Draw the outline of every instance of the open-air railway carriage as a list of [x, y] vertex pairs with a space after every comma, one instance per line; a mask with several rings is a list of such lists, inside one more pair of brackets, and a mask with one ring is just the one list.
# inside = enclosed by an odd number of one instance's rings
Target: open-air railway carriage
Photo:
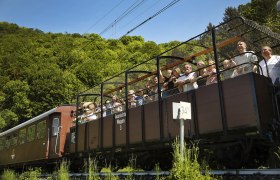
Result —
[[[125, 71], [84, 92], [78, 93], [75, 113], [71, 113], [72, 107], [65, 114], [67, 125], [58, 127], [60, 140], [59, 147], [65, 149], [54, 150], [57, 135], [52, 136], [52, 131], [45, 134], [44, 138], [39, 143], [33, 144], [44, 148], [40, 157], [43, 163], [48, 158], [57, 158], [64, 157], [70, 160], [73, 168], [82, 167], [77, 165], [82, 164], [89, 157], [95, 158], [101, 167], [108, 166], [110, 162], [113, 167], [120, 168], [127, 165], [130, 158], [135, 157], [138, 166], [148, 171], [158, 162], [163, 170], [170, 168], [172, 159], [172, 143], [179, 134], [179, 122], [173, 119], [172, 110], [172, 103], [183, 101], [191, 103], [192, 119], [185, 121], [185, 140], [190, 141], [198, 141], [202, 151], [204, 149], [214, 155], [209, 163], [216, 162], [219, 166], [236, 167], [255, 167], [266, 164], [271, 157], [269, 151], [279, 143], [279, 95], [272, 83], [270, 78], [263, 76], [261, 71], [251, 72], [232, 78], [227, 79], [222, 75], [226, 70], [221, 65], [223, 60], [233, 58], [239, 55], [236, 49], [236, 43], [241, 40], [245, 41], [256, 56], [261, 60], [260, 49], [263, 44], [271, 46], [275, 54], [280, 53], [280, 39], [279, 35], [251, 21], [240, 18], [236, 18], [212, 28], [207, 31], [196, 36], [155, 57]], [[187, 62], [193, 66], [194, 71], [199, 70], [195, 68], [198, 61], [208, 58], [215, 60], [215, 67], [217, 71], [217, 83], [201, 86], [190, 91], [174, 93], [165, 96], [163, 90], [159, 93], [149, 94], [149, 100], [131, 107], [129, 106], [130, 90], [146, 90], [145, 84], [154, 76], [160, 79], [160, 72], [165, 73], [167, 69], [180, 68]], [[19, 139], [16, 146], [7, 146], [5, 140], [14, 141], [11, 132], [16, 132], [14, 128], [0, 134], [1, 142], [1, 157], [0, 162], [2, 166], [6, 164], [13, 166], [13, 157], [13, 149], [20, 148]], [[115, 95], [122, 99], [121, 107], [116, 111], [107, 107], [105, 102]], [[95, 114], [92, 120], [84, 120], [84, 113], [89, 108], [82, 106], [92, 101]], [[27, 156], [22, 160], [18, 160], [17, 163], [27, 164], [39, 159], [32, 156]], [[57, 113], [47, 113], [47, 117], [52, 118]], [[49, 134], [50, 141], [48, 146], [41, 143], [47, 143], [47, 134]], [[161, 90], [162, 84], [156, 83], [156, 88]], [[47, 127], [51, 127], [51, 120], [46, 121]], [[258, 62], [253, 63], [258, 68]], [[75, 126], [70, 125], [75, 120]], [[30, 119], [29, 124], [34, 124]]]
[[[192, 104], [192, 120], [185, 122], [185, 140], [199, 140], [202, 147], [214, 152], [217, 162], [229, 167], [256, 166], [269, 158], [269, 150], [273, 142], [278, 141], [278, 132], [279, 116], [277, 99], [273, 85], [270, 79], [263, 76], [261, 70], [257, 73], [251, 72], [234, 78], [226, 79], [222, 75], [225, 70], [221, 66], [223, 60], [237, 56], [236, 47], [237, 42], [241, 40], [246, 41], [258, 59], [262, 59], [260, 52], [261, 45], [270, 45], [275, 52], [279, 52], [279, 35], [253, 22], [240, 18], [236, 18], [211, 29], [163, 53], [158, 56], [132, 68], [104, 82], [100, 85], [78, 95], [78, 104], [83, 101], [93, 101], [99, 103], [103, 107], [107, 98], [116, 95], [125, 100], [123, 111], [107, 115], [102, 108], [98, 115], [98, 119], [80, 124], [77, 122], [76, 127], [71, 128], [72, 137], [78, 137], [71, 142], [70, 154], [75, 154], [79, 157], [93, 156], [102, 157], [99, 161], [105, 163], [110, 162], [114, 165], [122, 167], [133, 153], [137, 159], [138, 165], [144, 169], [151, 169], [158, 161], [162, 169], [170, 168], [171, 162], [171, 143], [179, 134], [179, 122], [172, 118], [172, 102], [186, 101]], [[209, 58], [215, 59], [218, 78], [218, 83], [200, 87], [194, 90], [162, 97], [164, 92], [153, 95], [152, 100], [145, 104], [130, 109], [128, 92], [132, 89], [136, 90], [145, 87], [145, 82], [150, 81], [154, 74], [160, 80], [160, 71], [182, 66], [186, 62], [195, 65], [200, 59]], [[156, 88], [160, 89], [162, 85], [158, 83]], [[194, 53], [189, 54], [188, 49]], [[253, 65], [258, 66], [257, 62]]]

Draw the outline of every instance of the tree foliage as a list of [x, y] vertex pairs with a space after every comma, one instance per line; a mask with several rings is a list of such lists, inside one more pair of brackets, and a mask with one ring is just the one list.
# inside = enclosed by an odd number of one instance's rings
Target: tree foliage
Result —
[[272, 30], [279, 33], [280, 31], [280, 13], [276, 11], [278, 10], [276, 8], [276, 4], [278, 0], [252, 0], [251, 2], [243, 5], [240, 5], [237, 9], [235, 8], [230, 7], [226, 9], [225, 13], [224, 20], [227, 20], [233, 17], [238, 16], [242, 16], [246, 18], [257, 22], [262, 25], [269, 27]]

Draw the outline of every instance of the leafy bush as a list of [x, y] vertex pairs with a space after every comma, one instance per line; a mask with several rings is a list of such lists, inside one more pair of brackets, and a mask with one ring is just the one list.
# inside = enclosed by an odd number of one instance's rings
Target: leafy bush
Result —
[[38, 177], [41, 173], [41, 169], [37, 168], [33, 169], [32, 168], [27, 171], [22, 173], [19, 178], [21, 180], [36, 180], [40, 179]]
[[190, 144], [188, 148], [184, 143], [183, 152], [183, 154], [180, 153], [180, 146], [177, 140], [173, 143], [173, 150], [174, 148], [173, 157], [173, 166], [171, 170], [170, 169], [170, 174], [169, 178], [172, 179], [183, 179], [202, 180], [202, 179], [207, 180], [213, 179], [215, 178], [210, 176], [207, 170], [206, 170], [204, 176], [201, 172], [202, 169], [207, 169], [207, 167], [202, 168], [198, 161], [199, 149], [197, 145], [198, 144]]
[[18, 179], [14, 171], [12, 170], [7, 169], [9, 170], [4, 170], [3, 174], [1, 175], [1, 179], [4, 180], [17, 180]]
[[57, 175], [58, 179], [59, 180], [68, 180], [70, 179], [69, 174], [69, 167], [68, 162], [64, 161], [63, 160], [60, 164], [60, 167], [59, 167]]

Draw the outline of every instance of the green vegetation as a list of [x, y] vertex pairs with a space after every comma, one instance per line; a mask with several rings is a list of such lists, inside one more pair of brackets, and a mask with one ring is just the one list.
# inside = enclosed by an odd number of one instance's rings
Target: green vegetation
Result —
[[[104, 179], [107, 180], [118, 180], [119, 179], [118, 176], [114, 175], [112, 171], [112, 167], [110, 167], [112, 166], [108, 167], [106, 173], [107, 171], [107, 177], [106, 175]], [[103, 172], [105, 172], [104, 170]]]
[[[175, 141], [173, 145], [174, 152], [173, 153], [173, 166], [170, 171], [170, 175], [167, 179], [200, 179], [198, 180], [204, 179], [209, 180], [214, 178], [207, 173], [207, 166], [203, 167], [199, 164], [198, 159], [199, 154], [198, 153], [198, 147], [194, 144], [188, 147], [184, 146], [184, 152], [182, 156], [180, 153], [180, 149], [178, 141]], [[31, 169], [21, 174], [18, 179], [18, 177], [14, 171], [10, 170], [5, 170], [0, 179], [7, 180], [19, 179], [22, 180], [38, 180], [41, 173], [41, 169]], [[62, 161], [59, 166], [58, 170], [53, 173], [53, 178], [60, 180], [70, 180], [69, 171], [69, 162]], [[98, 169], [96, 160], [89, 158], [85, 166], [86, 173], [89, 173], [88, 180], [98, 180], [102, 178], [97, 175]], [[135, 164], [135, 159], [131, 158], [128, 163], [128, 166], [120, 171], [118, 172], [125, 172], [129, 174], [126, 178], [128, 180], [133, 180], [133, 172], [136, 171]], [[120, 178], [112, 174], [111, 167], [110, 167], [105, 171], [108, 173], [105, 179], [116, 180]], [[165, 179], [157, 174], [156, 179], [158, 180]], [[156, 164], [155, 171], [159, 172], [160, 170], [159, 166]], [[201, 174], [201, 170], [206, 170], [205, 174]]]
[[68, 180], [70, 179], [69, 172], [69, 162], [63, 161], [60, 163], [60, 166], [57, 172], [57, 176], [56, 174], [58, 180]]
[[273, 153], [277, 156], [277, 157], [280, 161], [280, 147], [277, 147], [277, 151]]
[[89, 175], [88, 178], [88, 180], [97, 180], [101, 179], [97, 176], [98, 170], [97, 161], [94, 159], [93, 161], [89, 156], [88, 164], [86, 168], [87, 169], [86, 173], [87, 171]]
[[[174, 141], [176, 142], [173, 145], [174, 152], [173, 155], [173, 166], [171, 170], [170, 171], [170, 179], [186, 179], [199, 180], [203, 179], [208, 180], [213, 179], [215, 178], [211, 177], [207, 171], [207, 167], [203, 167], [198, 163], [199, 150], [198, 146], [195, 144], [190, 144], [188, 148], [184, 144], [183, 150], [183, 154], [180, 153], [180, 146], [178, 141]], [[205, 175], [201, 174], [201, 170], [205, 170]]]
[[40, 179], [38, 177], [41, 173], [41, 169], [36, 168], [34, 169], [30, 168], [32, 169], [29, 169], [29, 170], [22, 173], [19, 177], [20, 180], [36, 180]]
[[18, 179], [14, 171], [12, 170], [7, 169], [9, 170], [4, 170], [3, 174], [1, 175], [1, 179], [4, 180], [17, 180]]
[[157, 171], [156, 180], [162, 180], [167, 179], [165, 177], [161, 177], [159, 173], [161, 170], [158, 163], [157, 165], [156, 163], [155, 169], [156, 173]]
[[1, 174], [1, 179], [4, 180], [19, 180], [17, 179], [22, 180], [38, 180], [41, 173], [41, 169], [36, 168], [34, 169], [33, 170], [32, 168], [24, 172], [19, 175], [15, 172], [14, 171], [9, 169], [5, 170], [4, 171], [2, 175]]

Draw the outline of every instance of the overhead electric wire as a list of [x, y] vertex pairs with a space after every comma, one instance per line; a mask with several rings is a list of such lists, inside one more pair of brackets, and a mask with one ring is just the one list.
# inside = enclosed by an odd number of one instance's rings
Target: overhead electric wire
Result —
[[89, 28], [86, 32], [87, 32], [94, 27], [106, 17], [115, 9], [122, 3], [126, 0], [121, 0], [119, 3], [112, 8], [104, 15], [100, 18], [91, 26]]
[[152, 16], [148, 18], [141, 23], [139, 24], [135, 27], [128, 31], [125, 35], [121, 36], [122, 37], [123, 37], [129, 34], [134, 31], [134, 30], [138, 28], [147, 22], [163, 12], [174, 5], [175, 4], [179, 2], [181, 0], [173, 0], [173, 1], [163, 8], [156, 13]]
[[[134, 18], [124, 25], [118, 30], [120, 30], [124, 28], [134, 21], [135, 21], [135, 19], [139, 18], [141, 16], [146, 12], [149, 10], [161, 1], [162, 0], [157, 0], [157, 1], [143, 11], [135, 16]], [[111, 35], [110, 37], [112, 37]]]
[[100, 33], [98, 34], [101, 35], [107, 31], [111, 28], [115, 26], [114, 25], [122, 19], [129, 14], [136, 8], [145, 1], [143, 0], [141, 0], [141, 2], [137, 4], [137, 2], [140, 0], [138, 0], [135, 2], [124, 12], [116, 19], [110, 24]]
[[132, 4], [129, 8], [116, 19], [110, 24], [102, 31], [98, 34], [101, 35], [106, 32], [111, 28], [117, 23], [132, 12], [134, 10], [142, 4], [145, 0], [141, 0], [138, 4], [136, 3], [140, 0], [137, 0], [136, 2]]
[[[103, 32], [104, 33], [109, 29], [111, 28], [118, 22], [133, 11], [136, 8], [144, 2], [146, 0], [141, 0], [142, 1], [137, 4], [136, 4], [139, 0], [138, 0], [134, 3], [123, 13], [113, 22], [99, 34], [100, 36]], [[148, 21], [155, 17], [172, 6], [181, 0], [173, 0], [173, 1], [160, 10], [152, 16], [147, 19], [129, 31], [124, 35], [120, 37], [120, 38], [127, 35], [136, 29], [144, 24]], [[84, 49], [89, 43], [86, 44], [86, 45], [81, 48]], [[134, 6], [136, 7], [133, 7]]]

